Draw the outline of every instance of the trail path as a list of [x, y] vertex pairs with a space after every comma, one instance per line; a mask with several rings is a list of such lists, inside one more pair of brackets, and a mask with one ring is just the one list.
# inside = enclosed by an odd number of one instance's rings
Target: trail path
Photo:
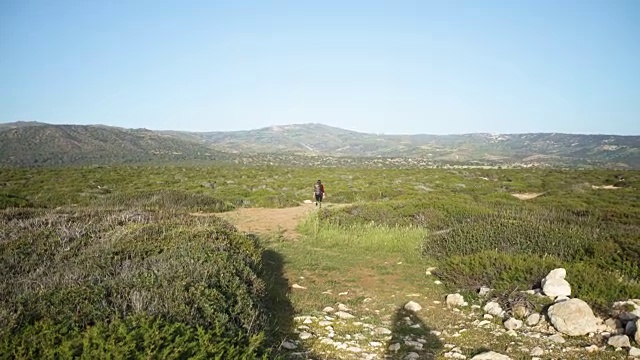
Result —
[[300, 206], [280, 209], [274, 208], [242, 208], [229, 212], [212, 214], [198, 213], [191, 214], [197, 216], [218, 216], [228, 221], [241, 231], [261, 235], [275, 233], [277, 232], [290, 239], [298, 239], [300, 235], [296, 230], [297, 224], [302, 220], [315, 208], [315, 204], [301, 204]]

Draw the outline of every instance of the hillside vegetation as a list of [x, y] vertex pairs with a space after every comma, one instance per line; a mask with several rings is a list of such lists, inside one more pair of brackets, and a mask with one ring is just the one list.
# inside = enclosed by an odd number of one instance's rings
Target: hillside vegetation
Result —
[[447, 166], [560, 167], [640, 169], [640, 136], [559, 134], [521, 134], [399, 135], [366, 134], [317, 124], [275, 126], [256, 130], [227, 132], [206, 132], [154, 131], [143, 129], [126, 129], [104, 126], [56, 125], [22, 122], [0, 125], [0, 166], [43, 166], [136, 163], [163, 163], [190, 162], [210, 164], [214, 161], [248, 165], [279, 165], [353, 167], [414, 167], [429, 168]]
[[[417, 169], [304, 168], [271, 166], [246, 167], [230, 165], [202, 166], [156, 166], [146, 165], [61, 168], [9, 168], [0, 172], [0, 268], [5, 275], [0, 285], [0, 353], [9, 358], [74, 357], [96, 358], [111, 354], [134, 358], [210, 357], [229, 358], [255, 358], [290, 354], [281, 344], [295, 335], [294, 314], [316, 313], [327, 305], [344, 302], [374, 323], [384, 323], [404, 296], [421, 288], [428, 289], [429, 302], [443, 296], [430, 286], [423, 270], [432, 266], [449, 291], [460, 291], [472, 299], [479, 286], [489, 286], [502, 295], [533, 288], [552, 267], [566, 267], [576, 297], [586, 300], [605, 318], [611, 303], [640, 295], [640, 190], [640, 173], [636, 171], [579, 170]], [[212, 214], [244, 207], [294, 207], [311, 197], [311, 185], [320, 177], [328, 190], [324, 209], [316, 211], [299, 227], [301, 238], [293, 243], [277, 233], [256, 236], [241, 233]], [[464, 341], [467, 355], [475, 352], [481, 343], [507, 350], [509, 343], [478, 331], [446, 341]], [[447, 328], [448, 315], [434, 311], [427, 320], [441, 332]], [[306, 355], [319, 358], [352, 358], [333, 354], [321, 346]], [[292, 293], [290, 281], [300, 282], [310, 289]], [[513, 195], [535, 194], [522, 200]], [[410, 350], [403, 347], [398, 357]], [[432, 350], [442, 351], [442, 343]]]

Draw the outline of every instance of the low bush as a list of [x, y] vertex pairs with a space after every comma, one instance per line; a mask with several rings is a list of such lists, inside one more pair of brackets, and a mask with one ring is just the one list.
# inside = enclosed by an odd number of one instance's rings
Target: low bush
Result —
[[3, 275], [0, 285], [0, 354], [14, 358], [71, 357], [95, 358], [118, 353], [126, 358], [256, 358], [262, 352], [264, 333], [268, 325], [265, 307], [265, 284], [260, 278], [262, 249], [254, 238], [243, 236], [227, 223], [217, 218], [201, 218], [167, 212], [87, 210], [57, 211], [12, 209], [3, 211], [0, 217], [0, 271]]

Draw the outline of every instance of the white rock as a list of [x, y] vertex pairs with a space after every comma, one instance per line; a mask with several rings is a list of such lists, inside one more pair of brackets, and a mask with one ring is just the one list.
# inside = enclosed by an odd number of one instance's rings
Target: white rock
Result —
[[297, 284], [293, 284], [291, 287], [294, 289], [307, 289], [307, 288]]
[[555, 343], [561, 344], [567, 342], [561, 334], [555, 334], [548, 337], [549, 340]]
[[466, 359], [466, 356], [458, 352], [447, 352], [449, 353], [445, 353], [444, 356], [445, 358], [456, 359]]
[[503, 310], [501, 306], [496, 302], [490, 301], [492, 302], [488, 302], [484, 307], [483, 310], [487, 313], [494, 316], [501, 316], [503, 312]]
[[480, 321], [477, 325], [478, 327], [482, 327], [490, 324], [492, 323], [488, 320], [482, 320], [484, 321]]
[[448, 307], [452, 307], [461, 306], [465, 303], [464, 298], [463, 296], [458, 293], [454, 293], [456, 294], [448, 294], [446, 297], [446, 303]]
[[382, 342], [372, 341], [368, 344], [373, 347], [378, 347], [382, 346]]
[[335, 309], [332, 307], [326, 306], [328, 307], [325, 307], [322, 311], [325, 313], [331, 313], [335, 312]]
[[566, 275], [566, 270], [563, 268], [556, 268], [548, 273], [548, 274], [544, 279], [543, 281], [555, 278], [556, 279], [565, 279]]
[[421, 356], [417, 353], [414, 352], [410, 352], [405, 355], [404, 359], [408, 360], [413, 359], [419, 359], [420, 357]]
[[282, 347], [289, 350], [292, 350], [297, 348], [297, 345], [294, 343], [289, 341], [285, 341], [282, 343]]
[[535, 348], [531, 349], [530, 354], [532, 356], [540, 356], [544, 355], [544, 350], [540, 347], [533, 347]]
[[404, 305], [404, 309], [415, 312], [420, 311], [422, 308], [419, 304], [413, 301], [410, 301]]
[[640, 345], [640, 319], [636, 320], [636, 329], [637, 329], [635, 334], [635, 338], [634, 338], [636, 343]]
[[341, 311], [347, 312], [351, 310], [345, 305], [341, 303], [339, 303], [338, 306], [338, 310]]
[[544, 294], [552, 298], [560, 296], [567, 296], [571, 295], [571, 286], [566, 280], [558, 278], [552, 278], [545, 281], [542, 288]]
[[617, 317], [624, 322], [640, 318], [640, 301], [634, 300], [629, 300], [622, 302], [615, 302], [613, 305], [613, 309], [621, 312]]
[[346, 312], [342, 311], [337, 311], [339, 312], [335, 312], [334, 315], [341, 319], [350, 319], [355, 318], [355, 316]]
[[479, 288], [478, 293], [479, 296], [483, 297], [489, 294], [492, 290], [491, 288], [484, 286], [483, 286]]
[[306, 318], [303, 322], [303, 324], [309, 324], [313, 323], [313, 320], [310, 318]]
[[378, 327], [374, 329], [374, 334], [379, 335], [388, 335], [392, 334], [392, 331], [386, 328], [382, 327]]
[[397, 343], [393, 343], [395, 344], [392, 344], [387, 348], [391, 351], [397, 352], [401, 347], [401, 344]]
[[515, 330], [511, 329], [506, 332], [506, 334], [513, 337], [517, 337], [518, 335], [518, 334]]
[[615, 335], [617, 336], [613, 336], [608, 339], [607, 344], [612, 346], [616, 348], [627, 348], [631, 347], [629, 337], [625, 335]]
[[347, 350], [351, 352], [358, 353], [362, 351], [362, 349], [358, 347], [354, 346], [350, 346], [352, 347], [348, 347]]
[[489, 314], [485, 314], [484, 313], [483, 318], [486, 319], [490, 320], [494, 318], [493, 315]]
[[532, 313], [534, 314], [529, 315], [526, 320], [526, 324], [529, 326], [536, 326], [540, 321], [541, 316], [537, 313]]
[[323, 338], [320, 342], [320, 343], [330, 345], [334, 343], [334, 341], [330, 338]]
[[312, 334], [307, 332], [301, 332], [299, 335], [299, 336], [301, 340], [305, 340], [311, 338], [312, 336]]
[[597, 320], [588, 304], [579, 299], [571, 299], [562, 302], [553, 304], [548, 310], [548, 316], [555, 329], [564, 334], [572, 336], [578, 336], [585, 335], [591, 332], [597, 332]]
[[585, 351], [590, 352], [588, 353], [592, 353], [600, 350], [599, 349], [599, 348], [596, 344], [585, 347]]
[[510, 360], [512, 359], [508, 356], [498, 353], [491, 351], [483, 353], [474, 356], [471, 360]]
[[640, 358], [640, 349], [634, 347], [630, 347], [628, 355], [631, 357]]
[[434, 284], [439, 285], [443, 283], [439, 280], [435, 280], [434, 283]]
[[323, 327], [328, 326], [333, 324], [333, 322], [327, 320], [323, 320], [318, 323], [318, 324]]
[[510, 318], [503, 323], [504, 327], [508, 330], [513, 330], [521, 328], [523, 323], [521, 320], [518, 320], [514, 318]]
[[606, 320], [605, 319], [604, 324], [609, 332], [615, 332], [618, 330], [616, 329], [622, 328], [622, 324], [620, 320], [615, 318], [610, 318]]

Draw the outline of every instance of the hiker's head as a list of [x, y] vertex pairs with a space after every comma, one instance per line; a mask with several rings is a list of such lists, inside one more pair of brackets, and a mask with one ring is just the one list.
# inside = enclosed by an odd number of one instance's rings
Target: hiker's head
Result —
[[317, 180], [317, 183], [321, 183], [321, 180]]

